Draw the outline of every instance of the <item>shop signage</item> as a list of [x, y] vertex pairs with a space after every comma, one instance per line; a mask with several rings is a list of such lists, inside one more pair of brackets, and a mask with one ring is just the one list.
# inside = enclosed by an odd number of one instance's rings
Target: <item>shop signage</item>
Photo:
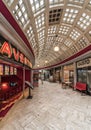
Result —
[[12, 58], [16, 61], [28, 66], [28, 67], [32, 68], [32, 65], [28, 58], [25, 57], [23, 53], [22, 53], [14, 47], [12, 46], [10, 46], [12, 45], [7, 42], [5, 42], [1, 45], [0, 50], [0, 54], [4, 56], [7, 56], [9, 59], [13, 59]]
[[81, 68], [91, 66], [91, 58], [86, 58], [88, 59], [85, 59], [81, 61], [77, 62], [77, 68]]

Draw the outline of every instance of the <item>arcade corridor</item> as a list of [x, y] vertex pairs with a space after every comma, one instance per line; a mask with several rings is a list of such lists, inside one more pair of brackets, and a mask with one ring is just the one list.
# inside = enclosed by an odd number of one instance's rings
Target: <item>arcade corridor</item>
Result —
[[[82, 96], [81, 97], [81, 93], [72, 90], [72, 88], [62, 89], [61, 84], [55, 83], [50, 83], [45, 81], [42, 86], [41, 82], [39, 86], [39, 87], [34, 88], [34, 89], [32, 92], [33, 97], [31, 101], [31, 99], [23, 99], [16, 103], [8, 113], [4, 119], [0, 122], [0, 130], [91, 130], [91, 97], [86, 95]], [[27, 97], [27, 93], [28, 94], [26, 91], [25, 97]]]

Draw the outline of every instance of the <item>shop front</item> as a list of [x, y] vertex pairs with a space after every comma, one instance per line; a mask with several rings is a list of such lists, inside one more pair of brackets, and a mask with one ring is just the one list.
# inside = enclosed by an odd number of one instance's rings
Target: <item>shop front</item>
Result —
[[91, 93], [91, 58], [87, 58], [82, 60], [78, 62], [77, 63], [77, 82], [84, 83], [86, 84], [88, 93]]
[[0, 58], [1, 56], [0, 63], [0, 100], [6, 100], [10, 98], [23, 90], [24, 81], [24, 77], [25, 75], [25, 80], [28, 80], [30, 83], [31, 76], [31, 72], [32, 64], [26, 56], [24, 56], [24, 54], [18, 50], [11, 44], [1, 36], [0, 39]]
[[14, 102], [20, 98], [20, 96], [22, 97], [24, 90], [27, 86], [25, 86], [25, 81], [31, 82], [31, 72], [32, 64], [28, 58], [19, 50], [17, 49], [4, 38], [1, 35], [0, 37], [0, 116], [4, 116], [1, 113], [5, 113], [1, 111], [4, 109], [4, 110], [8, 109], [8, 105], [10, 108], [10, 105], [14, 104]]

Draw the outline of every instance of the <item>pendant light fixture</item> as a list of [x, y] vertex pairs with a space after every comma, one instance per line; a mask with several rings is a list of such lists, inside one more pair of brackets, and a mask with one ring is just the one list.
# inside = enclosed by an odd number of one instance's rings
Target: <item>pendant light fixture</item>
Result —
[[55, 46], [54, 49], [54, 51], [57, 51], [55, 52], [59, 51], [59, 47], [57, 46]]

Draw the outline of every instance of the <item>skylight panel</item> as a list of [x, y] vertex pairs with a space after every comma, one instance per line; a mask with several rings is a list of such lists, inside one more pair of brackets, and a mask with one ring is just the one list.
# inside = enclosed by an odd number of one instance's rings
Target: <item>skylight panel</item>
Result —
[[53, 41], [54, 37], [50, 36], [48, 36], [47, 41], [48, 42], [49, 42]]
[[37, 47], [36, 46], [36, 42], [34, 37], [30, 42], [31, 42], [33, 48]]
[[64, 43], [66, 46], [70, 47], [73, 43], [71, 40], [67, 39]]
[[78, 10], [76, 9], [71, 9], [67, 8], [65, 11], [63, 21], [64, 22], [68, 23], [73, 24], [73, 23], [75, 20], [78, 13]]
[[79, 4], [77, 3], [82, 4], [84, 3], [84, 0], [69, 0], [69, 2], [73, 2]]
[[30, 0], [31, 8], [32, 6], [32, 10], [34, 13], [38, 13], [36, 12], [42, 9], [43, 7], [44, 9], [44, 0]]
[[27, 21], [28, 20], [28, 16], [27, 13], [24, 13], [24, 17]]
[[22, 0], [19, 0], [19, 1], [20, 6], [23, 2]]
[[34, 36], [33, 30], [31, 26], [27, 28], [27, 31], [26, 31], [29, 38], [32, 39]]
[[45, 30], [43, 30], [38, 33], [38, 37], [39, 39], [44, 38], [44, 36]]
[[19, 6], [17, 4], [15, 7], [15, 10], [18, 10]]
[[89, 5], [91, 8], [91, 0], [89, 0], [88, 6]]
[[77, 43], [77, 45], [79, 49], [79, 50], [83, 49], [90, 44], [88, 42], [85, 38], [81, 38]]
[[71, 50], [73, 54], [77, 53], [78, 52], [75, 46], [74, 45], [70, 47]]
[[62, 44], [61, 49], [64, 51], [68, 50], [67, 49], [67, 47], [63, 45]]
[[25, 24], [26, 26], [26, 22], [27, 23], [29, 19], [28, 16], [25, 5], [24, 4], [22, 0], [19, 0], [18, 4], [16, 5], [14, 11], [13, 9], [13, 13], [18, 21], [20, 25], [24, 26]]
[[89, 34], [91, 37], [91, 31], [90, 29]]
[[60, 22], [61, 17], [63, 10], [61, 8], [57, 8], [55, 9], [51, 9], [49, 12], [49, 25], [59, 24]]
[[44, 14], [42, 14], [35, 19], [36, 27], [38, 29], [44, 26]]
[[70, 35], [70, 36], [73, 40], [77, 40], [77, 39], [80, 35], [80, 33], [74, 29], [73, 30]]
[[51, 26], [48, 30], [48, 35], [56, 32], [57, 28], [57, 26]]
[[49, 0], [49, 4], [52, 5], [59, 4], [63, 2], [63, 0]]
[[11, 6], [14, 1], [15, 0], [3, 0], [9, 5], [7, 6]]
[[57, 38], [56, 36], [56, 41], [60, 42], [64, 42], [63, 41], [64, 38], [60, 35], [59, 34]]
[[70, 27], [62, 25], [60, 27], [59, 33], [66, 35], [67, 35], [68, 31], [69, 31]]
[[21, 9], [22, 9], [22, 13], [23, 12], [25, 11], [25, 7], [23, 5]]
[[87, 29], [87, 28], [91, 23], [91, 16], [90, 16], [85, 13], [84, 12], [77, 23], [78, 26], [83, 30]]

